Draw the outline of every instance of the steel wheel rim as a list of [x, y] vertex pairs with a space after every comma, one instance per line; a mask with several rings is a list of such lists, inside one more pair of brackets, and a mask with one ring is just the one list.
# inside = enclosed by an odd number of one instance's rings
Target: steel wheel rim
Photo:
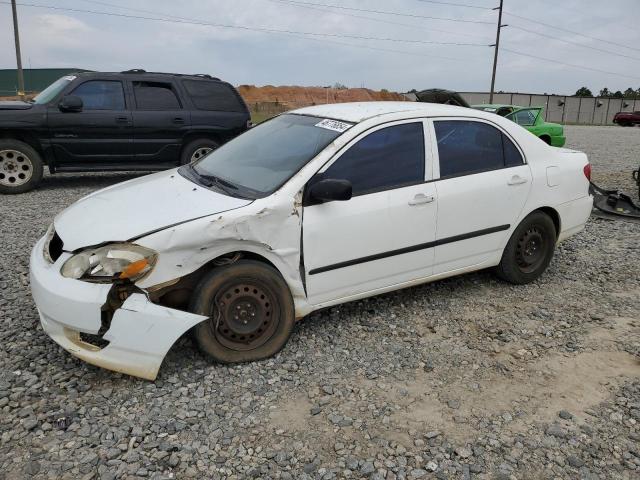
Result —
[[10, 149], [0, 150], [0, 185], [12, 187], [20, 186], [25, 184], [33, 177], [33, 163], [27, 155], [19, 151]]
[[516, 250], [516, 261], [520, 270], [524, 273], [532, 273], [540, 267], [544, 261], [546, 254], [546, 242], [542, 230], [537, 226], [532, 226], [523, 233], [518, 240]]
[[202, 158], [211, 152], [213, 149], [209, 147], [200, 147], [195, 150], [191, 157], [190, 162], [193, 162], [198, 160]]
[[243, 279], [227, 283], [220, 289], [213, 305], [209, 325], [217, 341], [228, 348], [237, 351], [246, 351], [258, 348], [266, 343], [273, 335], [277, 329], [280, 317], [280, 308], [273, 290], [263, 282], [253, 279]]

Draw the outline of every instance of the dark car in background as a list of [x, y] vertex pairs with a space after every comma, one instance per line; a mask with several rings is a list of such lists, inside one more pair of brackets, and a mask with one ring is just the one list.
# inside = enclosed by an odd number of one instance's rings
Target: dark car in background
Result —
[[631, 126], [640, 124], [640, 111], [636, 111], [634, 112], [619, 112], [615, 114], [613, 118], [613, 122], [621, 126]]
[[146, 171], [166, 169], [196, 160], [251, 127], [250, 112], [233, 85], [208, 75], [189, 75], [147, 72], [137, 69], [118, 73], [83, 72], [62, 77], [28, 102], [16, 101], [0, 102], [0, 193], [21, 193], [33, 189], [41, 181], [45, 164], [51, 173], [62, 172], [118, 171]]

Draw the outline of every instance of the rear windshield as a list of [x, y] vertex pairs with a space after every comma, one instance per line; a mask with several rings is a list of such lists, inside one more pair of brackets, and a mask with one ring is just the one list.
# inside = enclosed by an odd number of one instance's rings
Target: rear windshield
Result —
[[342, 133], [352, 126], [351, 124], [309, 116], [285, 114], [263, 123], [237, 137], [197, 162], [184, 168], [194, 173], [201, 179], [231, 189], [228, 193], [251, 198], [259, 198], [269, 195], [281, 186]]
[[233, 88], [229, 85], [224, 83], [204, 80], [184, 80], [183, 84], [192, 101], [197, 109], [203, 110], [214, 111], [247, 112], [246, 106], [242, 102]]

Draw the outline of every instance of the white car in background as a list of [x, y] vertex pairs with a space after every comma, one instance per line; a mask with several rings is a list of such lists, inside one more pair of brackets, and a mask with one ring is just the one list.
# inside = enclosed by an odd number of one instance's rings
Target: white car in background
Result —
[[517, 285], [532, 282], [546, 270], [557, 243], [584, 229], [593, 202], [588, 193], [590, 166], [584, 153], [549, 147], [519, 125], [494, 114], [454, 106], [407, 102], [375, 102], [316, 106], [292, 111], [259, 125], [195, 163], [115, 185], [85, 197], [58, 215], [48, 232], [36, 245], [31, 256], [31, 287], [44, 330], [68, 352], [94, 365], [153, 380], [168, 350], [181, 335], [193, 328], [199, 347], [214, 360], [231, 363], [261, 359], [275, 354], [286, 344], [296, 320], [317, 309], [492, 266], [500, 277]]

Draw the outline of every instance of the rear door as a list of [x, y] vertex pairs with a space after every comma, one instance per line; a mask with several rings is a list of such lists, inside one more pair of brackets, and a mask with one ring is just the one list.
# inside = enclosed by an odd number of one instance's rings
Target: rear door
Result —
[[132, 146], [133, 134], [132, 119], [123, 84], [120, 80], [92, 78], [72, 87], [68, 94], [80, 97], [83, 102], [82, 112], [61, 112], [55, 105], [49, 108], [48, 119], [52, 145], [55, 155], [57, 167], [71, 169], [75, 167], [88, 168], [102, 168], [132, 161], [134, 152]]
[[353, 184], [353, 196], [350, 200], [306, 205], [303, 211], [303, 253], [307, 292], [311, 303], [318, 304], [399, 284], [411, 280], [429, 276], [432, 270], [437, 204], [434, 184], [426, 181], [431, 178], [431, 163], [426, 144], [423, 120], [413, 120], [378, 127], [359, 136], [331, 163], [323, 168], [310, 182], [323, 178], [346, 179]]
[[188, 111], [184, 109], [175, 86], [171, 81], [134, 80], [129, 82], [133, 96], [134, 103], [133, 116], [133, 139], [136, 163], [141, 165], [158, 166], [175, 165], [179, 163], [182, 140], [191, 127], [191, 119]]
[[480, 120], [453, 118], [442, 118], [433, 120], [439, 180], [435, 182], [438, 199], [438, 211], [434, 274], [448, 272], [477, 265], [490, 264], [500, 258], [502, 247], [512, 232], [525, 204], [532, 185], [532, 175], [521, 151], [510, 136], [493, 124]]

